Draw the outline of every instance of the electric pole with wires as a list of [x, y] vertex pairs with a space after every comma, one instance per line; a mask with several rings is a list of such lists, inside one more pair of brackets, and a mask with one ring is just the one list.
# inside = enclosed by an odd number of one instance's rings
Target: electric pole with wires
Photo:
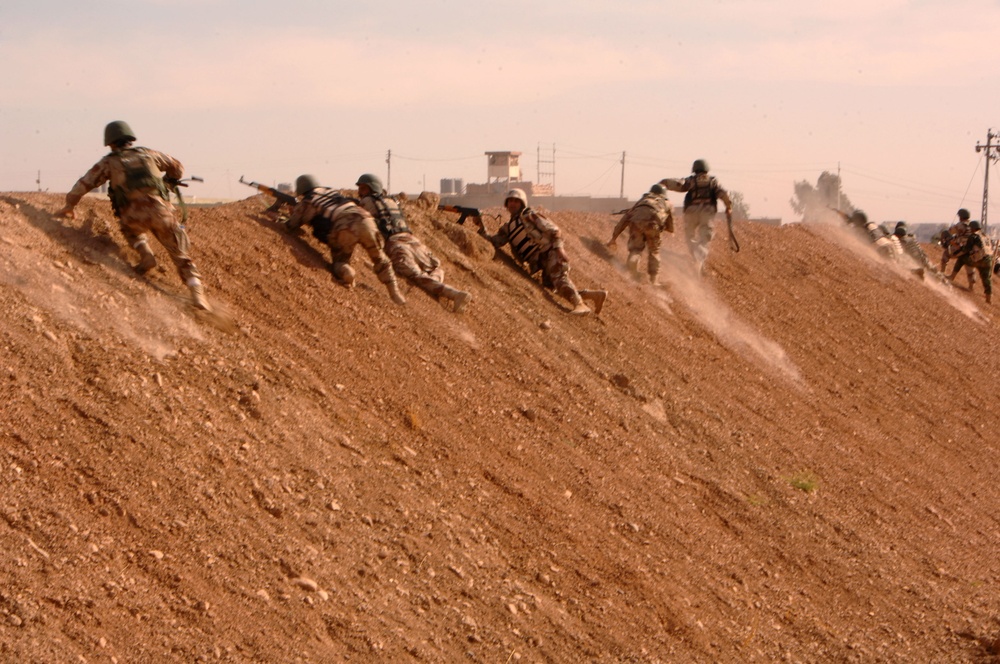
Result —
[[988, 202], [989, 170], [990, 163], [1000, 160], [1000, 144], [991, 142], [995, 139], [1000, 139], [1000, 134], [994, 133], [992, 129], [988, 129], [986, 145], [982, 145], [977, 141], [975, 149], [978, 154], [982, 150], [985, 154], [985, 169], [984, 188], [982, 202], [981, 224], [984, 234], [987, 230]]

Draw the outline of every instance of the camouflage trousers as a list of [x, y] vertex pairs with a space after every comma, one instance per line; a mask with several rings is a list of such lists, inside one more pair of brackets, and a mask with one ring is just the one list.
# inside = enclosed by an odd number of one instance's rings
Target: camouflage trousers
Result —
[[344, 276], [353, 272], [348, 267], [355, 248], [358, 244], [364, 249], [373, 264], [372, 269], [382, 284], [394, 284], [396, 280], [391, 261], [381, 249], [381, 236], [374, 221], [370, 216], [352, 213], [346, 213], [336, 220], [327, 237], [326, 242], [331, 250], [331, 258], [334, 275], [341, 281], [349, 281]]
[[391, 262], [396, 275], [404, 278], [433, 297], [438, 297], [444, 287], [444, 271], [440, 266], [440, 262], [420, 240], [410, 233], [398, 233], [391, 236], [385, 243], [385, 250]]
[[152, 234], [167, 251], [182, 280], [187, 284], [192, 279], [200, 280], [201, 276], [190, 256], [190, 242], [185, 229], [175, 218], [173, 204], [157, 196], [148, 196], [132, 200], [122, 211], [119, 220], [122, 233], [132, 248], [136, 248], [143, 243], [148, 243], [147, 233]]
[[705, 206], [696, 205], [684, 210], [684, 218], [685, 236], [689, 250], [696, 263], [698, 272], [701, 272], [709, 253], [709, 247], [714, 235], [713, 222], [717, 214], [716, 210]]
[[537, 265], [542, 271], [544, 285], [551, 288], [571, 303], [574, 307], [582, 303], [582, 298], [569, 276], [570, 266], [564, 251], [560, 248], [550, 250], [540, 256]]
[[[943, 249], [941, 260], [941, 272], [947, 274], [946, 269], [948, 263], [952, 257], [952, 247], [947, 245]], [[968, 280], [968, 284], [970, 289], [975, 285], [976, 279], [976, 271], [971, 265], [967, 264], [963, 267], [965, 267], [966, 276]], [[960, 268], [955, 267], [956, 275]]]
[[627, 246], [630, 264], [634, 259], [638, 263], [638, 258], [644, 250], [648, 249], [648, 256], [647, 271], [652, 279], [659, 273], [661, 263], [660, 259], [661, 239], [662, 229], [655, 219], [648, 219], [635, 223], [631, 223], [629, 227], [629, 238]]
[[[952, 280], [964, 266], [968, 270], [977, 270], [982, 280], [985, 294], [990, 297], [992, 290], [992, 281], [993, 263], [994, 257], [990, 256], [986, 256], [977, 261], [968, 261], [966, 256], [962, 256], [958, 258], [951, 274]], [[971, 290], [975, 282], [970, 279], [969, 286]]]

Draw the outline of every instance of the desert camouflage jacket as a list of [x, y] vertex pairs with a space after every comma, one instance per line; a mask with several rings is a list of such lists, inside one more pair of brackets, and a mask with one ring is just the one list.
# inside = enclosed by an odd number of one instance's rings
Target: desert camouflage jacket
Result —
[[686, 192], [684, 203], [684, 210], [693, 207], [708, 207], [717, 211], [717, 200], [722, 201], [727, 211], [732, 209], [732, 203], [727, 191], [721, 186], [716, 178], [705, 173], [695, 173], [683, 179], [664, 179], [659, 182], [670, 191]]
[[[158, 191], [134, 190], [126, 191], [126, 162], [133, 156], [147, 156], [166, 177], [180, 179], [183, 174], [183, 166], [179, 161], [161, 152], [143, 147], [128, 147], [123, 149], [115, 148], [94, 165], [86, 174], [77, 181], [66, 197], [66, 204], [71, 207], [79, 203], [83, 195], [105, 183], [109, 182], [109, 196], [115, 201], [116, 193], [130, 200], [144, 196], [157, 195], [165, 198], [166, 192], [162, 190]], [[121, 212], [116, 206], [116, 212]]]
[[513, 254], [516, 259], [533, 266], [537, 265], [540, 257], [553, 249], [560, 249], [563, 245], [560, 229], [548, 219], [530, 208], [525, 208], [511, 216], [509, 221], [498, 229], [497, 233], [492, 236], [480, 231], [497, 249], [509, 243]]
[[296, 204], [289, 218], [285, 223], [286, 228], [293, 230], [299, 228], [304, 224], [310, 224], [313, 229], [313, 235], [321, 241], [326, 242], [331, 230], [340, 222], [357, 215], [367, 218], [371, 218], [370, 213], [360, 206], [352, 199], [345, 196], [337, 190], [325, 187], [317, 187], [307, 194]]

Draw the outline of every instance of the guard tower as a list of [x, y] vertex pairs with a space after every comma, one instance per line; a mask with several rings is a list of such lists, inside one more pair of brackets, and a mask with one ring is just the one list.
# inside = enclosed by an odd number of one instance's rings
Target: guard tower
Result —
[[487, 186], [489, 192], [503, 192], [511, 188], [511, 184], [522, 181], [519, 163], [520, 152], [485, 152], [488, 159], [488, 169]]

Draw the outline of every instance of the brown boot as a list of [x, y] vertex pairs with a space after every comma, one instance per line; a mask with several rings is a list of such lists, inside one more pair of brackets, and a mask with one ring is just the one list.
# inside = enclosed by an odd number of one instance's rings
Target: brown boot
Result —
[[604, 305], [607, 295], [607, 291], [603, 290], [582, 290], [578, 292], [582, 298], [591, 302], [593, 306], [593, 311], [595, 315], [599, 315]]
[[210, 304], [205, 296], [203, 286], [200, 280], [196, 278], [193, 278], [188, 280], [187, 284], [191, 292], [193, 307], [207, 311], [211, 311]]
[[134, 267], [135, 271], [142, 276], [157, 266], [157, 259], [146, 241], [141, 241], [134, 247], [140, 255], [140, 263]]
[[394, 303], [401, 305], [406, 304], [406, 299], [399, 290], [397, 282], [394, 278], [390, 281], [386, 282], [386, 286], [390, 296]]
[[992, 293], [986, 293], [985, 296], [985, 300], [987, 304], [991, 304], [992, 298]]
[[355, 270], [348, 265], [344, 264], [334, 268], [334, 275], [340, 283], [349, 289], [354, 288], [356, 275]]
[[591, 313], [591, 309], [581, 300], [574, 308], [570, 313], [573, 315], [587, 315]]
[[454, 313], [462, 313], [472, 299], [472, 295], [467, 292], [458, 290], [449, 286], [445, 286], [441, 291], [440, 296], [453, 302], [453, 309]]

